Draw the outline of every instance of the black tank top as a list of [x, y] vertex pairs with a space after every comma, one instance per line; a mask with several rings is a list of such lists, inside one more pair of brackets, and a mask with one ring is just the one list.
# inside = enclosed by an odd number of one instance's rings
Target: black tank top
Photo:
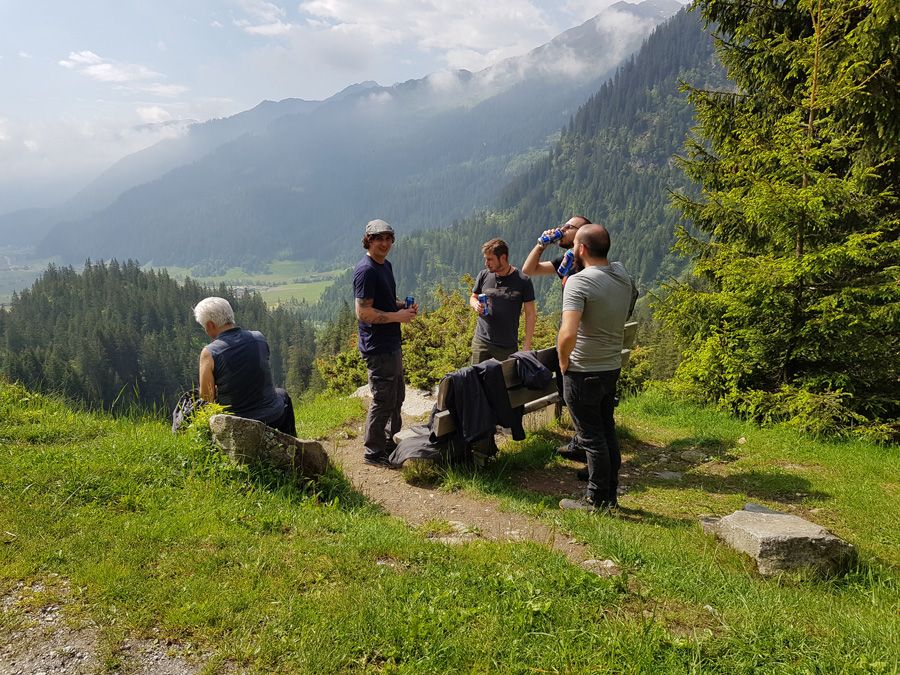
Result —
[[217, 402], [227, 407], [236, 415], [265, 422], [276, 422], [283, 415], [284, 401], [275, 390], [269, 360], [269, 347], [263, 335], [257, 331], [249, 331], [236, 327], [223, 332], [207, 346], [214, 360], [214, 377], [217, 393]]

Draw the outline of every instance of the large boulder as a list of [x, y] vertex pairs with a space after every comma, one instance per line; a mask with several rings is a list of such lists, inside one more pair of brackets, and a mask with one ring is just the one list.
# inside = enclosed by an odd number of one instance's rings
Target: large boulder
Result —
[[299, 439], [274, 429], [258, 421], [231, 415], [215, 415], [210, 418], [209, 425], [214, 441], [234, 461], [245, 464], [265, 463], [285, 471], [295, 472], [306, 477], [314, 477], [324, 473], [328, 465], [328, 458], [321, 444], [317, 441]]
[[755, 504], [746, 504], [745, 509], [720, 518], [706, 517], [701, 519], [701, 525], [706, 532], [714, 534], [737, 550], [747, 554], [756, 560], [759, 572], [764, 575], [772, 575], [780, 572], [807, 569], [826, 575], [839, 573], [852, 562], [855, 552], [853, 546], [832, 534], [822, 527], [800, 517], [775, 511]]

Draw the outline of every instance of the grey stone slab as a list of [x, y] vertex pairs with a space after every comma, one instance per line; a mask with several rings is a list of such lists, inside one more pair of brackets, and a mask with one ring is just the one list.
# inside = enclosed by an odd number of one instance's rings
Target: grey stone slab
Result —
[[832, 574], [840, 572], [853, 560], [855, 552], [853, 546], [837, 537], [818, 525], [797, 516], [781, 513], [752, 504], [762, 510], [746, 510], [738, 511], [717, 520], [707, 517], [701, 520], [701, 525], [705, 531], [713, 533], [733, 548], [750, 556], [756, 560], [759, 572], [764, 575], [770, 575], [785, 571], [807, 569], [824, 574]]
[[682, 472], [666, 471], [658, 471], [660, 472], [655, 472], [655, 476], [663, 480], [674, 481], [678, 481], [682, 480], [683, 476]]
[[214, 441], [232, 460], [244, 464], [265, 463], [285, 471], [294, 472], [306, 477], [314, 477], [324, 473], [328, 465], [328, 458], [321, 443], [317, 441], [299, 439], [271, 428], [261, 422], [232, 415], [216, 415], [211, 417], [209, 423]]

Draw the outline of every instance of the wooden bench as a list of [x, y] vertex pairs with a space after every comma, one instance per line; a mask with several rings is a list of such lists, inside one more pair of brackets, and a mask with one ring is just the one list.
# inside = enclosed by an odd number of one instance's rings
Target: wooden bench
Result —
[[[523, 406], [526, 414], [539, 410], [550, 405], [561, 404], [555, 379], [544, 389], [536, 390], [526, 388], [519, 378], [514, 357], [501, 362], [501, 366], [511, 408]], [[432, 431], [438, 438], [451, 433], [456, 429], [452, 415], [446, 408], [446, 400], [450, 382], [446, 378], [440, 383], [435, 404], [439, 411], [435, 414]], [[622, 368], [626, 366], [631, 350], [635, 342], [638, 323], [633, 321], [625, 324], [624, 343], [625, 347], [622, 351]], [[556, 360], [555, 347], [537, 351], [538, 359], [551, 369]]]

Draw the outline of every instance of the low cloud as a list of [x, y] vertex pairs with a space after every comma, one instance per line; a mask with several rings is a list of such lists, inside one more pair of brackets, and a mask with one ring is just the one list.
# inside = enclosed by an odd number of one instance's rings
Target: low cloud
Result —
[[188, 88], [182, 85], [165, 83], [160, 81], [165, 79], [164, 75], [142, 65], [119, 62], [104, 58], [89, 49], [77, 52], [71, 52], [67, 58], [59, 61], [59, 65], [101, 83], [112, 84], [129, 91], [167, 97], [174, 97], [186, 92]]
[[240, 0], [238, 3], [244, 15], [233, 20], [234, 25], [240, 28], [249, 34], [268, 37], [282, 36], [290, 33], [293, 27], [291, 23], [284, 21], [286, 14], [285, 10], [273, 3], [262, 0]]
[[159, 106], [140, 106], [136, 109], [136, 113], [143, 123], [157, 123], [170, 120], [172, 116], [167, 110]]
[[555, 34], [556, 28], [531, 0], [496, 0], [490, 3], [479, 0], [434, 0], [424, 3], [419, 0], [371, 0], [361, 3], [350, 0], [306, 0], [299, 5], [300, 11], [306, 15], [308, 28], [352, 35], [364, 39], [375, 48], [390, 45], [408, 45], [422, 52], [434, 52], [450, 68], [480, 69], [499, 59], [526, 51]]
[[59, 65], [79, 73], [89, 78], [102, 82], [122, 83], [156, 79], [162, 75], [142, 65], [121, 63], [105, 59], [90, 50], [76, 52], [70, 52], [68, 59], [60, 60]]

